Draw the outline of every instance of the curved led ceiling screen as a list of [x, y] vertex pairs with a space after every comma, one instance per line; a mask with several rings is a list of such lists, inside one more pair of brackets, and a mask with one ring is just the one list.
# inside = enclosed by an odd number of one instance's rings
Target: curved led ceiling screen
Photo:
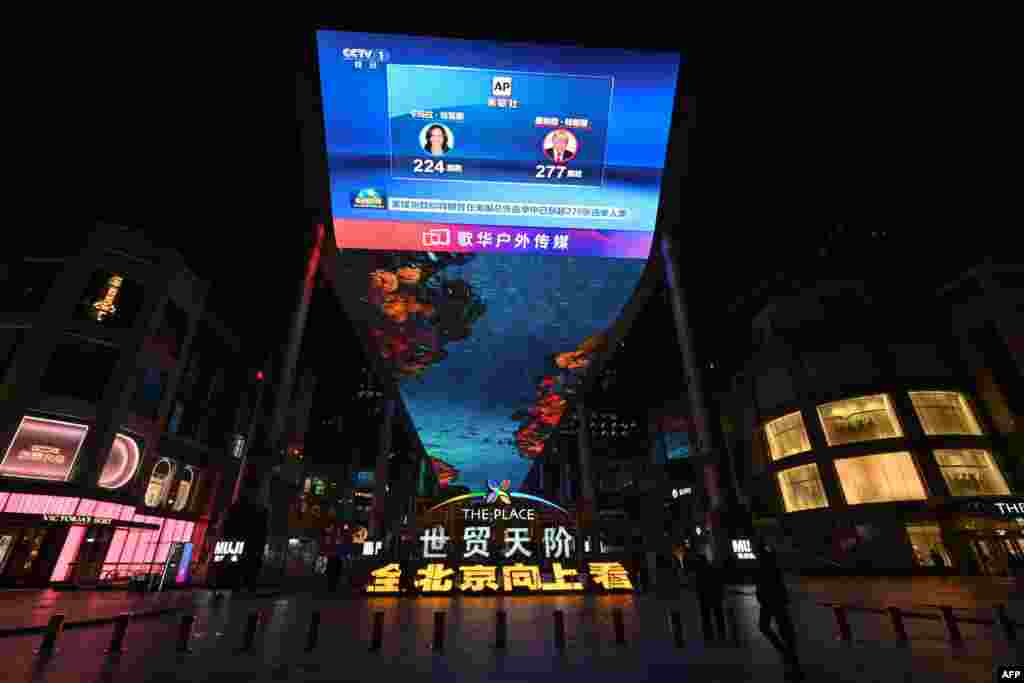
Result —
[[399, 379], [403, 398], [428, 453], [458, 474], [453, 482], [478, 488], [490, 479], [509, 479], [517, 489], [566, 407], [566, 397], [636, 287], [652, 246], [680, 55], [336, 32], [317, 32], [334, 231], [340, 253], [336, 282], [349, 310], [367, 328], [379, 352]]

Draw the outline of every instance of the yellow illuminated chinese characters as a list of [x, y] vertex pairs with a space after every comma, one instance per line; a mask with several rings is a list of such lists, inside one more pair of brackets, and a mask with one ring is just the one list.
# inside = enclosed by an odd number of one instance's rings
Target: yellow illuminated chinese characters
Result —
[[447, 569], [441, 564], [428, 564], [426, 568], [418, 570], [417, 574], [423, 578], [415, 580], [415, 586], [424, 592], [448, 592], [452, 590], [454, 580], [447, 578], [455, 573], [454, 570]]
[[93, 307], [96, 311], [95, 316], [96, 320], [101, 321], [107, 316], [115, 313], [117, 309], [114, 303], [117, 297], [120, 288], [123, 282], [123, 278], [117, 275], [113, 275], [108, 280], [106, 293], [104, 294], [103, 298], [93, 303]]
[[370, 593], [398, 593], [401, 574], [401, 569], [399, 563], [392, 563], [371, 572], [372, 580], [371, 584], [365, 589]]
[[487, 589], [498, 591], [499, 587], [496, 577], [496, 567], [483, 565], [465, 565], [460, 567], [462, 575], [462, 582], [460, 586], [460, 591], [473, 592], [480, 592]]
[[595, 583], [607, 590], [620, 589], [633, 590], [633, 586], [629, 578], [627, 570], [618, 562], [590, 562], [589, 565], [590, 576]]
[[552, 566], [555, 579], [553, 582], [543, 584], [542, 590], [549, 591], [583, 591], [583, 584], [580, 582], [571, 582], [567, 580], [574, 577], [578, 574], [577, 570], [569, 568], [563, 568], [561, 563], [553, 563]]
[[541, 580], [539, 567], [535, 565], [524, 565], [519, 563], [503, 567], [504, 587], [505, 591], [511, 591], [515, 588], [525, 588], [530, 591], [537, 591], [541, 590]]

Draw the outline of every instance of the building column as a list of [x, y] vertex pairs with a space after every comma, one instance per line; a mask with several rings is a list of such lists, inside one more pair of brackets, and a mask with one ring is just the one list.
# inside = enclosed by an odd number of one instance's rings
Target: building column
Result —
[[279, 453], [288, 407], [291, 405], [295, 371], [306, 325], [316, 275], [319, 265], [322, 246], [325, 234], [324, 224], [320, 223], [314, 229], [313, 241], [307, 256], [304, 275], [299, 292], [297, 306], [294, 312], [287, 345], [282, 364], [269, 437], [272, 453]]
[[[578, 554], [581, 576], [586, 571], [586, 538], [593, 535], [592, 530], [596, 504], [592, 466], [592, 454], [590, 441], [589, 410], [581, 399], [577, 405], [577, 432], [580, 486], [578, 491], [576, 511], [577, 515], [577, 541], [576, 546], [579, 550]], [[591, 552], [599, 553], [599, 544], [596, 536], [592, 539]]]
[[702, 381], [699, 362], [694, 349], [692, 329], [679, 272], [675, 245], [663, 235], [660, 242], [675, 326], [682, 356], [684, 371], [686, 375], [688, 393], [698, 438], [696, 452], [702, 464], [703, 476], [697, 476], [698, 483], [702, 485], [709, 503], [705, 522], [709, 527], [713, 543], [713, 562], [720, 565], [728, 553], [728, 544], [725, 531], [719, 518], [724, 508], [719, 472], [720, 444], [714, 443]]
[[397, 399], [393, 398], [384, 399], [384, 407], [379, 436], [374, 478], [374, 496], [371, 507], [368, 532], [369, 540], [375, 541], [380, 540], [384, 532], [384, 515], [386, 508], [385, 502], [388, 473], [388, 457], [391, 450], [393, 425]]

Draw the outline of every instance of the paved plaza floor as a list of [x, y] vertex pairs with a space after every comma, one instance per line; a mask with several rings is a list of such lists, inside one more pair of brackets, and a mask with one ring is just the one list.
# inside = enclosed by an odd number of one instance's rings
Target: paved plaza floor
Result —
[[[189, 653], [176, 653], [181, 614], [131, 623], [125, 641], [126, 651], [117, 657], [104, 654], [114, 627], [110, 625], [82, 628], [62, 633], [54, 656], [38, 657], [39, 634], [0, 638], [0, 660], [8, 663], [2, 680], [23, 681], [350, 681], [401, 680], [409, 675], [439, 681], [534, 681], [557, 676], [589, 683], [663, 680], [738, 681], [785, 681], [782, 662], [757, 630], [757, 606], [752, 597], [733, 594], [728, 601], [739, 625], [740, 644], [703, 642], [694, 595], [684, 592], [668, 600], [651, 595], [374, 598], [353, 599], [313, 594], [261, 599], [228, 598], [220, 604], [205, 603], [188, 611], [197, 618], [188, 639]], [[899, 645], [888, 621], [870, 614], [852, 617], [853, 643], [838, 641], [832, 610], [817, 607], [814, 594], [793, 601], [806, 680], [833, 683], [849, 681], [990, 681], [995, 665], [1020, 663], [1020, 652], [993, 626], [963, 624], [964, 645], [951, 647], [941, 621], [908, 621], [909, 645]], [[266, 615], [249, 654], [239, 652], [248, 616], [255, 611]], [[672, 611], [680, 612], [686, 640], [682, 648], [675, 647], [668, 619]], [[321, 614], [318, 644], [312, 652], [304, 652], [313, 610]], [[507, 613], [507, 646], [495, 648], [496, 611]], [[371, 653], [374, 613], [383, 613], [381, 649]], [[444, 648], [434, 649], [435, 613], [445, 613]], [[554, 611], [564, 614], [565, 648], [556, 647]], [[614, 610], [622, 612], [624, 643], [615, 642]]]

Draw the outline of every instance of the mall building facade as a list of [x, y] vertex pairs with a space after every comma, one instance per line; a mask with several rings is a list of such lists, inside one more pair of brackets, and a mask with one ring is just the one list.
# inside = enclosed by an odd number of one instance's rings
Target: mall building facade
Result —
[[[958, 308], [940, 295], [933, 304], [873, 297], [862, 282], [829, 282], [768, 303], [752, 322], [756, 352], [733, 380], [723, 408], [736, 426], [732, 448], [739, 485], [759, 533], [775, 541], [790, 568], [846, 571], [935, 572], [1006, 574], [1010, 556], [1024, 557], [1024, 516], [998, 515], [996, 502], [1018, 502], [1020, 457], [1014, 446], [1021, 408], [1006, 399], [1020, 389], [1021, 355], [1012, 353], [1013, 329], [1020, 330], [1018, 289], [1016, 321], [1006, 317], [1011, 308], [992, 300], [1015, 296], [1007, 289], [978, 294], [987, 306]], [[999, 323], [990, 336], [994, 349], [972, 347], [976, 331], [992, 319], [966, 315], [966, 310], [997, 312]], [[996, 369], [990, 361], [999, 351], [1008, 359]]]
[[117, 226], [100, 225], [76, 248], [13, 260], [4, 265], [0, 314], [0, 458], [0, 586], [109, 585], [157, 575], [178, 586], [201, 579], [208, 557], [208, 530], [232, 496], [248, 424], [255, 407], [250, 404], [250, 369], [240, 362], [240, 341], [206, 309], [207, 285], [191, 273], [178, 253], [155, 247], [139, 234]]

